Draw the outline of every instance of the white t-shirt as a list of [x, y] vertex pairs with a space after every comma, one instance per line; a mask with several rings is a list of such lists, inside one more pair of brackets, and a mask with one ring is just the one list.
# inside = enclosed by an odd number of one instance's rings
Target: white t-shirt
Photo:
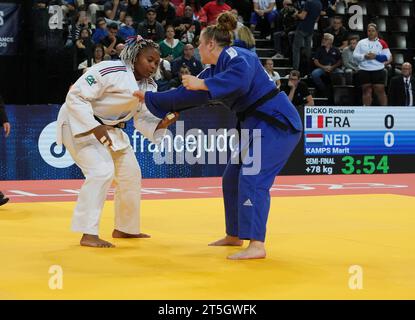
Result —
[[281, 79], [281, 78], [278, 72], [274, 71], [272, 74], [268, 73], [270, 77], [274, 82]]
[[366, 59], [364, 56], [370, 52], [379, 55], [386, 55], [387, 59], [390, 59], [391, 53], [389, 48], [386, 42], [382, 39], [376, 39], [373, 41], [371, 41], [367, 38], [366, 38], [359, 41], [353, 53], [354, 58], [359, 61], [359, 69], [366, 71], [376, 71], [385, 69], [384, 63], [376, 60], [375, 59], [371, 60]]
[[253, 0], [254, 5], [255, 3], [258, 4], [260, 10], [264, 10], [268, 8], [271, 3], [273, 3], [275, 6], [275, 0]]

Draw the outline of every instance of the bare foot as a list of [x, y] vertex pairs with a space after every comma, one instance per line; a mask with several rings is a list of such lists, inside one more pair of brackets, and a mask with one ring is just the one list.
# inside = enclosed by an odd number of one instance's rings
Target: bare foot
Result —
[[266, 252], [264, 247], [264, 243], [260, 241], [251, 241], [249, 245], [246, 249], [234, 254], [227, 257], [228, 259], [233, 260], [258, 259], [262, 259], [266, 257]]
[[130, 234], [114, 229], [112, 235], [113, 238], [149, 238], [152, 236], [143, 233], [135, 234]]
[[83, 235], [80, 241], [80, 245], [83, 246], [93, 247], [102, 248], [109, 248], [116, 247], [111, 243], [101, 239], [96, 235], [83, 234]]
[[209, 246], [242, 246], [243, 244], [243, 240], [242, 240], [237, 237], [229, 236], [228, 235], [221, 239], [216, 241], [209, 244]]

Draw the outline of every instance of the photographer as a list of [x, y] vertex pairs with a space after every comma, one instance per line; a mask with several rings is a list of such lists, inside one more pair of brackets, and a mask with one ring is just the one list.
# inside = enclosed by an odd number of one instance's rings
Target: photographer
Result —
[[[278, 31], [273, 34], [274, 38], [274, 47], [276, 54], [271, 58], [276, 59], [284, 58], [282, 51], [282, 42], [284, 39], [284, 42], [288, 40], [289, 45], [284, 47], [290, 48], [292, 45], [297, 25], [297, 21], [295, 17], [297, 13], [297, 9], [293, 5], [292, 0], [284, 0], [283, 4], [283, 8], [280, 12], [277, 19], [277, 29]], [[286, 54], [290, 55], [290, 52], [286, 52]]]

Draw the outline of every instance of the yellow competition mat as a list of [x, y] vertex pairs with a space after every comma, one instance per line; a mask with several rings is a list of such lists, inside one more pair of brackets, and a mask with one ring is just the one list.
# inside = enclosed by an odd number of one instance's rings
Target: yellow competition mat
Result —
[[113, 201], [106, 201], [101, 226], [101, 237], [114, 243], [117, 247], [113, 249], [96, 249], [78, 246], [80, 235], [70, 232], [70, 224], [74, 202], [12, 203], [0, 208], [0, 250], [1, 254], [0, 273], [0, 299], [254, 299], [415, 299], [415, 197], [377, 194], [303, 197], [274, 197], [268, 223], [267, 260], [231, 261], [225, 257], [240, 249], [225, 247], [207, 247], [208, 243], [224, 235], [224, 217], [222, 199], [146, 200], [142, 202], [142, 231], [152, 235], [152, 239], [110, 239], [113, 223]]

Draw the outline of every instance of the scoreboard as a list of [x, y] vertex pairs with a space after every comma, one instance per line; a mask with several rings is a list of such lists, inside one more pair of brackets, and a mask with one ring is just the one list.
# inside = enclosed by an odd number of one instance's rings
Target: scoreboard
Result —
[[415, 172], [415, 108], [409, 107], [328, 107], [304, 107], [304, 144], [305, 174], [365, 174], [411, 172]]

